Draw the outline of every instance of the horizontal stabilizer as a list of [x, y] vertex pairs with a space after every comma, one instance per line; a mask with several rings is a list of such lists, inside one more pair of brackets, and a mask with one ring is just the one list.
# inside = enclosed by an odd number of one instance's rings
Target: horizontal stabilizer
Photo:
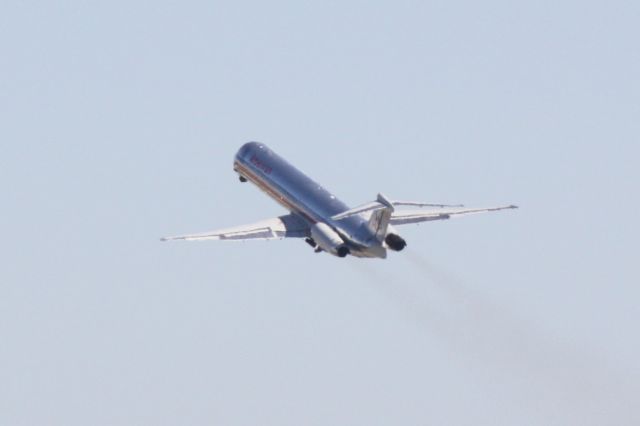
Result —
[[387, 206], [376, 201], [368, 203], [346, 211], [336, 215], [331, 218], [334, 220], [340, 220], [352, 216], [363, 213], [369, 212], [373, 212], [387, 208]]
[[448, 209], [426, 210], [395, 211], [390, 220], [390, 225], [399, 225], [429, 221], [441, 220], [445, 220], [466, 215], [490, 212], [519, 208], [513, 204], [508, 206], [504, 206], [487, 208], [464, 208]]
[[450, 207], [454, 208], [455, 207], [464, 207], [464, 205], [462, 204], [458, 204], [450, 205], [448, 204], [430, 203], [414, 202], [408, 201], [394, 201], [393, 204], [395, 206], [403, 206], [426, 207], [442, 207], [440, 208]]
[[391, 209], [393, 212], [397, 206], [428, 207], [438, 207], [443, 208], [447, 207], [454, 208], [460, 208], [465, 206], [461, 204], [449, 205], [451, 204], [429, 203], [425, 202], [388, 200], [383, 194], [378, 194], [376, 201], [370, 202], [338, 214], [332, 217], [333, 220], [340, 220], [352, 216], [364, 213], [370, 212], [374, 213], [384, 209]]
[[[385, 233], [387, 225], [398, 225], [423, 222], [427, 221], [444, 220], [465, 215], [497, 211], [518, 208], [514, 205], [485, 208], [466, 208], [461, 204], [452, 205], [448, 204], [432, 203], [412, 201], [392, 201], [388, 199], [382, 194], [378, 194], [377, 200], [348, 210], [338, 214], [332, 217], [333, 220], [339, 220], [356, 215], [361, 215], [366, 219], [368, 218], [370, 226], [378, 236]], [[397, 210], [394, 208], [403, 206], [420, 207], [434, 207], [437, 209], [403, 210]]]

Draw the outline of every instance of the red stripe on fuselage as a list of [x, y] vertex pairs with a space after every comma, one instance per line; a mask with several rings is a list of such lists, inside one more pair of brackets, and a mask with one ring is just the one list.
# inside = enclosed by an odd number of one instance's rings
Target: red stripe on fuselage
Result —
[[316, 223], [320, 220], [315, 219], [309, 214], [303, 211], [289, 200], [285, 195], [279, 193], [267, 182], [258, 175], [238, 161], [236, 159], [234, 166], [235, 170], [253, 183], [260, 189], [288, 210], [298, 214], [311, 223]]

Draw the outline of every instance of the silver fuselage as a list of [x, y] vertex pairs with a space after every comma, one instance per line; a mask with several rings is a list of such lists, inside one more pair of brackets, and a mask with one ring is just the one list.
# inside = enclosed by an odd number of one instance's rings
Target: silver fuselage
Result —
[[253, 183], [277, 202], [290, 211], [306, 221], [311, 226], [318, 223], [324, 223], [328, 225], [339, 234], [349, 248], [352, 255], [362, 257], [386, 257], [386, 250], [376, 238], [375, 234], [370, 228], [366, 219], [361, 216], [351, 216], [334, 222], [331, 217], [350, 209], [347, 205], [285, 160], [262, 143], [250, 142], [243, 145], [235, 156], [234, 170], [242, 176]]

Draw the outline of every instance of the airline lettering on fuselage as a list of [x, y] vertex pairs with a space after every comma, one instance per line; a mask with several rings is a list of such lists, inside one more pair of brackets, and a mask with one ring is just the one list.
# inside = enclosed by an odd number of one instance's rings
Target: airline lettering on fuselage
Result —
[[250, 160], [252, 164], [256, 165], [255, 166], [266, 174], [271, 174], [272, 170], [272, 168], [263, 162], [255, 155], [253, 155]]

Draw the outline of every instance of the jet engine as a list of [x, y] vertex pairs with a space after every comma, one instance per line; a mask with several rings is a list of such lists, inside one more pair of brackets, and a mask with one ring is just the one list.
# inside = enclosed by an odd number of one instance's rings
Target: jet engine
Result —
[[405, 240], [398, 235], [393, 233], [388, 233], [385, 239], [385, 241], [386, 245], [391, 249], [395, 251], [399, 251], [403, 250], [406, 246], [407, 244]]
[[316, 243], [318, 247], [327, 252], [340, 257], [346, 257], [350, 252], [349, 248], [346, 246], [344, 241], [337, 232], [325, 223], [320, 222], [311, 226], [311, 237]]

